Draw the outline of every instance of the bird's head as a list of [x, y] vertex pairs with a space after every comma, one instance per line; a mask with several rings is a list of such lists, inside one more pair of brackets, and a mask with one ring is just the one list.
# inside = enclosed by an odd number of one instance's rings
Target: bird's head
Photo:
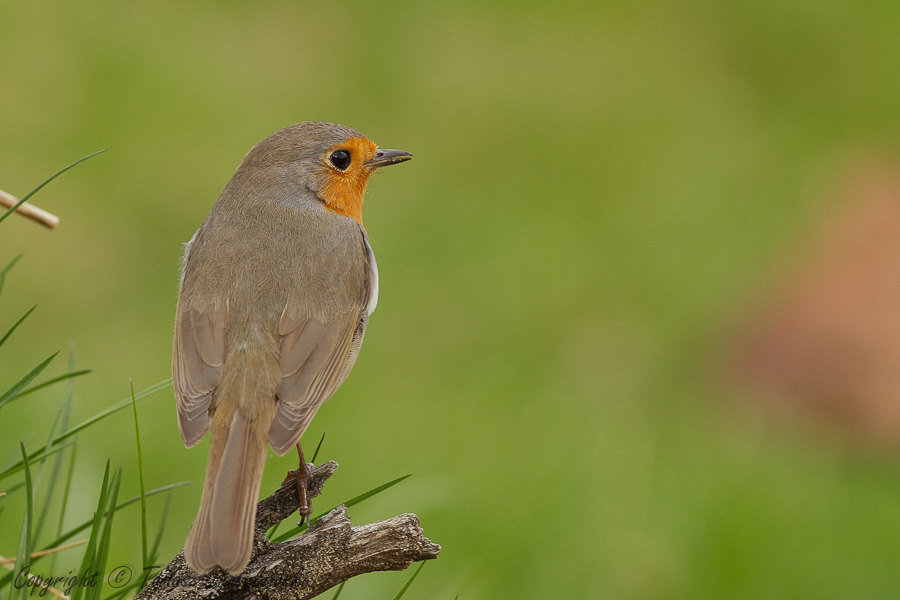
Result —
[[342, 125], [324, 122], [303, 122], [279, 130], [258, 143], [245, 158], [242, 168], [270, 172], [276, 169], [294, 182], [314, 192], [323, 203], [326, 209], [362, 222], [362, 206], [369, 176], [380, 167], [399, 163], [411, 159], [413, 155], [406, 151], [382, 149], [358, 131]]

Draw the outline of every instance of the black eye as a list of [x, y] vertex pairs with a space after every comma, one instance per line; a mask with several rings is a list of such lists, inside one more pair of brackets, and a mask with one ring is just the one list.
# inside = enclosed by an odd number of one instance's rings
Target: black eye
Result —
[[330, 155], [330, 160], [333, 165], [338, 169], [343, 171], [350, 165], [351, 161], [351, 157], [348, 151], [342, 150], [337, 150]]

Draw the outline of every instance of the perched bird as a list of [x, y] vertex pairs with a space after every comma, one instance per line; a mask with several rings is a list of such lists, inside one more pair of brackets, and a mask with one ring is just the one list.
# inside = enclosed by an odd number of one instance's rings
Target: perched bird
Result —
[[353, 366], [378, 295], [378, 276], [375, 258], [362, 223], [361, 212], [368, 179], [377, 168], [410, 160], [410, 152], [381, 149], [360, 133], [343, 125], [306, 121], [275, 132], [250, 150], [186, 248], [174, 329], [173, 376], [180, 433], [187, 448], [197, 444], [211, 428], [211, 445], [201, 505], [183, 550], [189, 567], [201, 575], [219, 566], [234, 576], [247, 568], [253, 545], [256, 503], [268, 446], [281, 456], [296, 445], [301, 454], [301, 471], [306, 467], [298, 441], [319, 407], [339, 388]]

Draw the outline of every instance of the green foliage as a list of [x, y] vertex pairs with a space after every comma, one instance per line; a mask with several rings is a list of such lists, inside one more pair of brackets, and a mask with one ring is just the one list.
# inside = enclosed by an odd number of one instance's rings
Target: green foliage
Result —
[[[33, 579], [29, 582], [24, 574], [34, 575], [33, 565], [47, 555], [35, 553], [55, 497], [56, 482], [63, 474], [63, 453], [69, 452], [70, 459], [64, 476], [66, 482], [60, 505], [55, 539], [45, 545], [42, 550], [53, 550], [72, 537], [88, 529], [89, 535], [78, 574], [105, 574], [111, 545], [113, 518], [116, 512], [134, 501], [117, 503], [123, 468], [116, 468], [111, 477], [108, 461], [93, 519], [67, 531], [63, 530], [67, 506], [75, 468], [76, 433], [101, 421], [126, 405], [129, 400], [134, 405], [138, 397], [143, 397], [168, 386], [168, 381], [163, 383], [130, 398], [72, 428], [67, 427], [73, 394], [70, 386], [51, 429], [48, 440], [44, 446], [29, 453], [23, 440], [19, 444], [21, 459], [0, 471], [0, 483], [23, 471], [24, 479], [6, 489], [1, 502], [8, 503], [24, 488], [24, 514], [15, 567], [0, 577], [0, 590], [8, 586], [10, 598], [27, 597], [31, 592], [40, 593], [41, 582]], [[54, 353], [42, 361], [0, 394], [0, 410], [11, 402], [57, 383], [68, 381], [91, 371], [73, 369], [71, 358], [69, 372], [53, 377], [26, 389], [29, 384], [45, 371], [59, 353]], [[97, 575], [89, 586], [75, 586], [73, 598], [99, 598], [102, 591], [102, 575]], [[51, 456], [54, 460], [40, 504], [40, 512], [36, 514], [38, 483]], [[0, 350], [8, 350], [5, 345], [17, 329], [33, 311], [33, 307], [14, 323], [0, 339]], [[96, 154], [95, 153], [77, 161], [49, 178], [23, 199], [27, 199], [58, 175]], [[18, 262], [21, 255], [11, 261], [0, 273], [0, 283], [4, 282], [11, 268]], [[142, 481], [140, 500], [161, 490], [144, 493]], [[37, 474], [32, 471], [36, 466], [39, 470]]]

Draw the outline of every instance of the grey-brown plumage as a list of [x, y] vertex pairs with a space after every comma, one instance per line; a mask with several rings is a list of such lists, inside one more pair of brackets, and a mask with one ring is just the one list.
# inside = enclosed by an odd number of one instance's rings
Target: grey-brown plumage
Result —
[[256, 502], [268, 445], [280, 456], [294, 447], [320, 405], [337, 390], [353, 366], [377, 295], [377, 268], [360, 216], [367, 178], [378, 167], [407, 160], [411, 155], [401, 151], [380, 150], [360, 133], [340, 125], [325, 123], [303, 123], [283, 129], [263, 140], [249, 152], [186, 249], [174, 334], [173, 373], [180, 432], [186, 447], [194, 446], [211, 429], [211, 447], [201, 506], [185, 545], [185, 559], [194, 570], [203, 574], [218, 566], [235, 575], [243, 571], [251, 557]]

